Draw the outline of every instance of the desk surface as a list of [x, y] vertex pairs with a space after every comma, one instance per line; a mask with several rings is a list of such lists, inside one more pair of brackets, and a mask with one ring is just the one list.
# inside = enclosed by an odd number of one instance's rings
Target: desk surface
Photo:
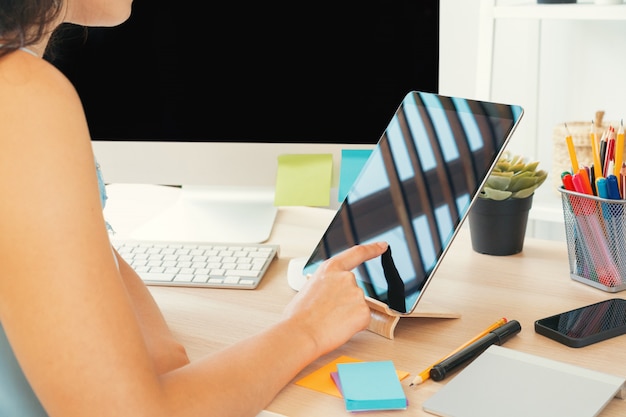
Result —
[[[414, 375], [472, 337], [500, 317], [519, 320], [523, 331], [505, 343], [506, 347], [626, 377], [626, 335], [579, 349], [569, 348], [535, 333], [534, 320], [609, 298], [624, 296], [602, 291], [570, 279], [566, 243], [527, 239], [522, 254], [500, 257], [477, 254], [471, 250], [468, 230], [464, 228], [457, 237], [424, 296], [424, 301], [461, 314], [461, 318], [449, 319], [421, 318], [402, 318], [395, 330], [395, 338], [391, 340], [368, 331], [357, 334], [344, 346], [312, 363], [297, 376], [294, 381], [341, 355], [346, 355], [369, 361], [392, 359], [397, 368], [412, 373], [402, 383], [410, 403], [406, 411], [371, 413], [367, 415], [391, 415], [433, 416], [421, 410], [421, 404], [447, 381], [435, 382], [430, 380], [415, 387], [408, 387]], [[281, 208], [269, 242], [281, 244], [280, 258], [274, 262], [260, 286], [254, 290], [206, 289], [151, 287], [151, 291], [175, 334], [186, 347], [192, 360], [210, 352], [218, 350], [252, 334], [279, 320], [282, 309], [295, 293], [286, 282], [289, 259], [308, 255], [317, 243], [333, 215], [332, 211], [312, 208], [290, 207]], [[291, 382], [266, 409], [292, 417], [307, 416], [348, 416], [341, 399], [298, 386]], [[626, 401], [614, 399], [608, 405], [600, 416], [626, 416]], [[262, 378], [251, 375], [257, 381]]]

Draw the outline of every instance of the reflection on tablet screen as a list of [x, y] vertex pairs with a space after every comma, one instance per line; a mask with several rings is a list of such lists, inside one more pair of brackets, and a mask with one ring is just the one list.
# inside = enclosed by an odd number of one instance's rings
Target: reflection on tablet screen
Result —
[[392, 309], [400, 313], [409, 313], [414, 309], [487, 176], [521, 118], [524, 111], [519, 106], [477, 101], [421, 92], [410, 92], [404, 99], [326, 231], [304, 267], [304, 274], [312, 273], [322, 261], [356, 244], [383, 241], [388, 242], [391, 250], [379, 258], [371, 260], [354, 270], [358, 282], [367, 296], [385, 303]]

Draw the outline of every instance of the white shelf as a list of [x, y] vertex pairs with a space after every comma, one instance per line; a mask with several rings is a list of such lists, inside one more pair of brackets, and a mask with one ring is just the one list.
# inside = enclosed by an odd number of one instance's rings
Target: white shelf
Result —
[[[479, 31], [477, 61], [476, 91], [478, 98], [488, 100], [493, 99], [493, 72], [495, 33], [496, 22], [505, 26], [511, 19], [524, 19], [537, 21], [536, 25], [530, 23], [526, 43], [532, 47], [522, 52], [526, 54], [531, 82], [524, 98], [530, 104], [527, 109], [527, 131], [536, 137], [540, 135], [538, 128], [539, 100], [539, 77], [542, 22], [547, 20], [611, 21], [626, 21], [626, 4], [610, 5], [596, 5], [590, 0], [569, 4], [538, 4], [536, 0], [516, 1], [481, 0], [481, 7], [479, 17]], [[536, 192], [529, 218], [535, 225], [535, 231], [543, 232], [549, 229], [557, 230], [562, 237], [563, 221], [561, 196], [550, 184], [546, 184]], [[533, 50], [532, 45], [537, 45]]]
[[[494, 48], [496, 23], [507, 26], [507, 21], [524, 19], [537, 22], [528, 22], [529, 31], [526, 35], [526, 44], [532, 47], [522, 51], [527, 58], [528, 77], [531, 81], [529, 88], [524, 94], [524, 99], [528, 103], [526, 127], [531, 137], [540, 137], [538, 122], [539, 108], [541, 104], [539, 100], [540, 57], [542, 24], [546, 21], [626, 21], [626, 4], [612, 5], [596, 5], [590, 0], [573, 4], [538, 4], [536, 0], [516, 1], [481, 0], [481, 7], [479, 17], [479, 29], [477, 63], [476, 94], [479, 99], [492, 100], [493, 95]], [[532, 234], [544, 238], [564, 240], [564, 220], [560, 195], [551, 184], [546, 184], [536, 191], [529, 217], [529, 228]]]
[[626, 4], [610, 5], [597, 5], [591, 2], [568, 4], [538, 4], [534, 2], [522, 2], [517, 4], [497, 5], [497, 0], [481, 0], [481, 7], [479, 23], [479, 41], [477, 57], [477, 74], [479, 74], [476, 85], [477, 97], [487, 100], [491, 98], [491, 83], [495, 25], [496, 21], [502, 19], [532, 19], [540, 21], [545, 20], [576, 20], [615, 21], [626, 20]]
[[540, 20], [544, 19], [573, 20], [626, 20], [626, 4], [612, 5], [597, 5], [592, 3], [558, 4], [548, 4], [524, 3], [524, 4], [501, 6], [494, 6], [493, 11], [493, 19], [536, 19]]

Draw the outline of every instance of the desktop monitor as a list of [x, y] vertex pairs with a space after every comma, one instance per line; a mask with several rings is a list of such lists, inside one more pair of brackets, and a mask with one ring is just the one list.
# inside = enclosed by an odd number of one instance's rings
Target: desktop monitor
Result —
[[[68, 24], [60, 28], [46, 57], [71, 79], [83, 101], [96, 155], [107, 183], [139, 183], [180, 186], [187, 210], [184, 215], [193, 221], [184, 236], [207, 241], [262, 241], [270, 228], [276, 211], [272, 200], [279, 154], [332, 153], [334, 163], [332, 185], [336, 193], [342, 149], [373, 148], [407, 91], [438, 91], [439, 0], [368, 2], [333, 2], [329, 0], [277, 5], [250, 1], [209, 3], [185, 1], [135, 0], [130, 20], [117, 27], [87, 29]], [[184, 213], [175, 210], [161, 220], [171, 226], [164, 239], [174, 238], [174, 228], [187, 227], [174, 219]], [[266, 232], [250, 232], [252, 225], [261, 225]], [[247, 199], [259, 200], [248, 206]], [[222, 207], [219, 213], [208, 209]]]

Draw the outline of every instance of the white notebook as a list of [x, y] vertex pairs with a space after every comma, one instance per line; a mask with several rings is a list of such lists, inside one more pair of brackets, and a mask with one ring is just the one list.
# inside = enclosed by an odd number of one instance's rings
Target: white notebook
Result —
[[498, 345], [492, 345], [438, 391], [423, 403], [423, 409], [429, 413], [444, 417], [552, 417], [556, 416], [579, 417], [590, 417], [597, 416], [613, 397], [623, 398], [626, 378], [599, 372], [502, 347]]

